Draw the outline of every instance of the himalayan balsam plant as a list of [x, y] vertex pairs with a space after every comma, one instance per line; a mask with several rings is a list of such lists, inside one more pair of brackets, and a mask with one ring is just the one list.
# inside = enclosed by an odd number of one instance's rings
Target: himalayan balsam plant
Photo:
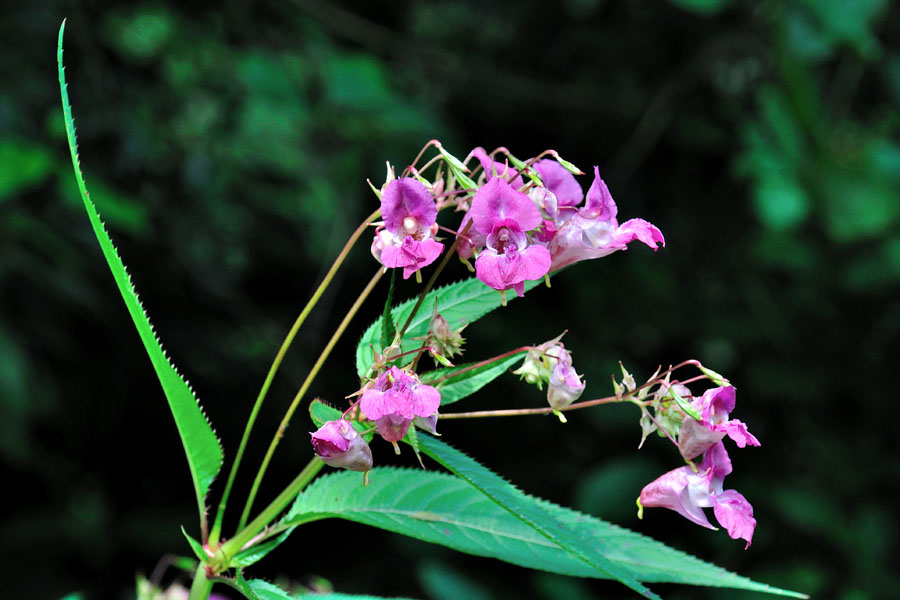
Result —
[[[595, 166], [587, 176], [552, 150], [522, 161], [502, 147], [490, 152], [476, 147], [461, 161], [433, 139], [406, 168], [387, 167], [385, 183], [373, 188], [373, 212], [355, 230], [288, 333], [254, 403], [226, 475], [220, 478], [225, 453], [189, 386], [164, 353], [124, 267], [88, 195], [79, 164], [74, 126], [62, 65], [63, 22], [57, 53], [65, 124], [77, 182], [91, 225], [161, 384], [183, 444], [197, 499], [199, 527], [184, 534], [195, 557], [175, 563], [192, 571], [191, 600], [209, 599], [214, 586], [228, 586], [254, 600], [306, 597], [249, 576], [253, 566], [305, 523], [330, 518], [346, 519], [487, 558], [576, 577], [615, 579], [643, 597], [658, 597], [644, 584], [662, 582], [735, 588], [798, 597], [804, 596], [746, 579], [594, 517], [529, 496], [438, 434], [443, 420], [554, 413], [563, 424], [573, 411], [622, 401], [635, 405], [640, 413], [641, 445], [652, 432], [671, 443], [683, 463], [635, 492], [638, 510], [663, 506], [710, 530], [709, 508], [724, 533], [750, 548], [756, 523], [750, 501], [723, 483], [732, 470], [728, 449], [760, 445], [744, 423], [732, 417], [736, 404], [735, 388], [723, 377], [693, 359], [660, 370], [640, 385], [624, 368], [611, 396], [590, 398], [572, 355], [559, 337], [533, 346], [513, 348], [497, 356], [464, 358], [463, 328], [541, 284], [562, 268], [591, 269], [594, 264], [579, 264], [641, 243], [656, 250], [666, 245], [660, 229], [641, 218], [618, 221], [618, 208]], [[289, 406], [257, 470], [235, 530], [225, 535], [223, 520], [252, 430], [285, 352], [341, 264], [361, 236], [370, 244], [374, 273], [318, 357]], [[351, 368], [357, 377], [340, 406], [316, 399], [306, 403], [311, 422], [309, 462], [276, 497], [257, 509], [257, 493], [274, 452], [335, 344], [384, 276], [391, 280], [382, 316], [362, 333]], [[510, 371], [548, 394], [546, 407], [457, 412], [453, 406]], [[436, 281], [453, 258], [464, 263], [473, 276], [438, 287]], [[392, 297], [397, 277], [419, 281], [420, 294], [394, 306]], [[394, 453], [413, 452], [424, 468], [391, 467]], [[347, 576], [365, 563], [364, 555], [347, 555]], [[152, 599], [164, 593], [143, 580], [139, 595]], [[222, 484], [217, 503], [208, 503], [213, 483]], [[553, 419], [547, 426], [565, 427]]]

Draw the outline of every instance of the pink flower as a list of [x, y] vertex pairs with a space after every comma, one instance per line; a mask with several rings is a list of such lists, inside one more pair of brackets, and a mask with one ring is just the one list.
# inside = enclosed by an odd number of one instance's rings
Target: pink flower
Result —
[[556, 196], [557, 207], [574, 207], [582, 203], [584, 194], [574, 175], [556, 161], [549, 159], [543, 159], [531, 165], [541, 177], [544, 187]]
[[640, 507], [664, 507], [675, 511], [696, 524], [713, 529], [703, 508], [712, 507], [718, 523], [725, 528], [732, 539], [743, 539], [747, 542], [745, 549], [750, 546], [756, 523], [750, 503], [736, 490], [723, 490], [723, 480], [732, 470], [732, 465], [722, 442], [717, 442], [707, 450], [696, 474], [689, 465], [672, 470], [644, 487], [639, 498]]
[[[418, 270], [434, 262], [443, 249], [443, 244], [432, 239], [437, 212], [437, 208], [433, 198], [424, 184], [413, 178], [401, 178], [389, 182], [384, 188], [381, 198], [381, 211], [384, 222], [384, 230], [377, 232], [372, 248], [373, 253], [385, 267], [392, 268], [404, 267], [404, 280]], [[390, 236], [384, 234], [385, 229]]]
[[386, 441], [396, 442], [402, 439], [416, 417], [429, 418], [436, 414], [440, 404], [440, 394], [436, 388], [420, 383], [417, 376], [408, 374], [396, 367], [392, 367], [377, 379], [374, 386], [363, 393], [360, 403], [360, 409], [367, 418], [375, 423], [378, 431]]
[[559, 229], [557, 233], [547, 244], [552, 257], [551, 271], [555, 271], [577, 261], [602, 257], [626, 248], [631, 241], [638, 240], [656, 250], [659, 243], [665, 246], [664, 237], [657, 227], [641, 219], [632, 219], [620, 225], [616, 219], [617, 208], [606, 185], [600, 177], [598, 167], [594, 166], [595, 179], [587, 194], [585, 205], [561, 225], [557, 222]]
[[539, 279], [546, 274], [550, 266], [550, 254], [545, 247], [530, 244], [526, 232], [537, 228], [543, 221], [539, 210], [527, 196], [512, 189], [508, 183], [499, 178], [492, 178], [476, 192], [468, 215], [473, 221], [473, 228], [478, 232], [486, 235], [486, 247], [479, 255], [475, 262], [476, 276], [487, 285], [498, 290], [515, 289], [520, 296], [524, 294], [524, 281]]
[[548, 388], [548, 402], [551, 407], [558, 410], [568, 406], [580, 398], [585, 388], [585, 384], [571, 365], [571, 359], [567, 362], [559, 361], [554, 368], [549, 379]]
[[735, 406], [735, 388], [731, 386], [721, 386], [706, 391], [702, 396], [693, 400], [691, 404], [701, 415], [701, 420], [696, 420], [688, 416], [683, 422], [678, 437], [679, 450], [685, 459], [693, 459], [721, 440], [727, 435], [741, 448], [748, 445], [759, 446], [760, 442], [747, 429], [746, 424], [736, 419], [728, 419], [729, 413], [733, 411]]
[[372, 468], [373, 460], [369, 446], [348, 421], [342, 419], [334, 421], [329, 421], [316, 431], [311, 433], [311, 442], [315, 452], [326, 464], [335, 467], [364, 472], [368, 471]]
[[[517, 174], [517, 170], [504, 163], [500, 163], [495, 161], [487, 154], [485, 149], [481, 147], [477, 147], [469, 154], [478, 159], [484, 170], [487, 179], [490, 180], [496, 176], [509, 182], [515, 190], [523, 187], [524, 183], [521, 176]], [[512, 181], [509, 180], [512, 176]]]

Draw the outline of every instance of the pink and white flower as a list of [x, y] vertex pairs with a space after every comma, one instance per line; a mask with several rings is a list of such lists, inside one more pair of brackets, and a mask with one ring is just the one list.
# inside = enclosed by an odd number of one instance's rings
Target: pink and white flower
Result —
[[385, 228], [378, 231], [372, 245], [372, 254], [387, 268], [404, 268], [403, 276], [406, 280], [416, 271], [434, 262], [443, 250], [443, 245], [433, 239], [437, 213], [437, 209], [434, 199], [424, 184], [413, 178], [400, 178], [388, 182], [381, 193], [381, 211]]
[[360, 409], [367, 418], [375, 423], [378, 432], [385, 440], [393, 443], [401, 440], [407, 432], [413, 420], [417, 418], [429, 419], [436, 414], [440, 405], [440, 394], [436, 388], [421, 383], [415, 374], [410, 375], [396, 367], [392, 367], [378, 377], [374, 385], [364, 392], [360, 401]]

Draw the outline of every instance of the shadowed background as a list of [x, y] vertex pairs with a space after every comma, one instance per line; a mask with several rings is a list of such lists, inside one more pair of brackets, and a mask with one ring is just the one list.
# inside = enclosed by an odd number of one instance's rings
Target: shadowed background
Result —
[[[86, 598], [130, 597], [135, 573], [149, 574], [166, 553], [190, 554], [178, 525], [198, 533], [190, 479], [167, 405], [80, 206], [66, 146], [56, 81], [55, 46], [59, 21], [68, 16], [65, 59], [87, 184], [171, 358], [193, 384], [231, 459], [262, 379], [284, 334], [353, 228], [378, 204], [364, 181], [383, 182], [385, 159], [402, 168], [433, 137], [462, 158], [474, 146], [505, 146], [522, 158], [552, 147], [586, 171], [597, 163], [625, 219], [639, 216], [661, 227], [668, 246], [655, 254], [642, 246], [576, 267], [467, 330], [469, 359], [475, 360], [569, 331], [565, 340], [593, 398], [609, 394], [619, 359], [640, 379], [660, 365], [697, 357], [739, 387], [736, 415], [762, 440], [762, 448], [732, 451], [735, 469], [728, 481], [754, 504], [759, 525], [751, 548], [657, 508], [636, 519], [634, 500], [643, 485], [679, 463], [677, 452], [657, 437], [637, 452], [639, 414], [633, 406], [604, 407], [572, 415], [565, 427], [551, 417], [442, 424], [445, 439], [531, 492], [641, 532], [745, 575], [822, 598], [887, 598], [900, 584], [889, 558], [897, 540], [896, 384], [888, 376], [900, 349], [900, 22], [897, 7], [880, 0], [850, 2], [689, 0], [522, 2], [507, 6], [463, 0], [431, 2], [134, 3], [11, 2], [3, 7], [0, 83], [0, 450], [4, 495], [13, 506], [0, 523], [5, 596], [51, 598], [80, 590]], [[305, 527], [250, 572], [255, 576], [357, 592], [430, 598], [553, 598], [630, 597], [619, 585], [562, 578], [463, 555], [353, 524], [322, 522]], [[236, 486], [225, 529], [233, 528], [256, 465], [294, 391], [375, 265], [362, 241], [295, 343], [268, 398]], [[312, 393], [335, 402], [354, 391], [353, 347], [357, 334], [380, 312], [376, 296], [313, 387]], [[310, 457], [307, 416], [299, 410], [262, 488], [258, 506], [272, 498]], [[543, 394], [508, 375], [458, 408], [542, 406]], [[666, 598], [742, 597], [734, 592], [655, 585]], [[375, 443], [376, 463], [396, 464], [389, 445]], [[462, 265], [452, 264], [449, 279], [467, 275]], [[407, 281], [399, 297], [417, 292]]]

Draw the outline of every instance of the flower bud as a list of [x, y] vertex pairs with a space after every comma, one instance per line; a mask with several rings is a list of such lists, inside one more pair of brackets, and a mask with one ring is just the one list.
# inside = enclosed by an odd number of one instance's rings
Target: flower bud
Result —
[[548, 390], [548, 401], [551, 407], [557, 410], [567, 407], [578, 399], [584, 391], [585, 385], [570, 364], [559, 362], [552, 371], [549, 381]]
[[372, 468], [373, 460], [369, 446], [348, 421], [342, 419], [328, 422], [315, 432], [311, 433], [311, 440], [315, 453], [327, 464], [333, 467], [365, 472]]

